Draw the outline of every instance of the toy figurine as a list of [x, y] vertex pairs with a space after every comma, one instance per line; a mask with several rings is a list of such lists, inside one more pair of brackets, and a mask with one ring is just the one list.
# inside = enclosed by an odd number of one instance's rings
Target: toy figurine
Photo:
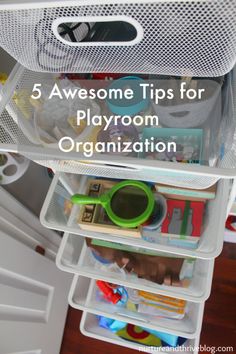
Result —
[[122, 304], [126, 303], [128, 297], [124, 288], [104, 281], [98, 280], [97, 279], [96, 284], [101, 292], [103, 293], [104, 298], [108, 301], [113, 303], [114, 304]]

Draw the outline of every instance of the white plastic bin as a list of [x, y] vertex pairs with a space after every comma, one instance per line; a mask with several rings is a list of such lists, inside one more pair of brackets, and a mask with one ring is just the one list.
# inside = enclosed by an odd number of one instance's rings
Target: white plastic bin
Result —
[[77, 235], [68, 234], [64, 234], [57, 256], [56, 261], [58, 268], [64, 271], [84, 276], [89, 278], [98, 279], [110, 282], [118, 283], [127, 287], [134, 288], [152, 293], [156, 293], [172, 297], [176, 297], [182, 299], [194, 302], [203, 302], [210, 296], [212, 278], [213, 274], [214, 260], [208, 260], [196, 259], [192, 280], [191, 281], [189, 287], [177, 287], [164, 285], [160, 285], [151, 281], [139, 278], [133, 274], [125, 274], [119, 271], [112, 271], [108, 268], [103, 267], [103, 270], [97, 267], [97, 263], [90, 250], [85, 243], [82, 238]]
[[[88, 312], [84, 312], [81, 320], [80, 329], [82, 333], [86, 336], [107, 342], [118, 345], [126, 347], [133, 349], [137, 351], [142, 351], [155, 354], [156, 350], [152, 351], [152, 350], [149, 351], [147, 346], [126, 341], [118, 337], [110, 331], [105, 329], [98, 326], [98, 321], [96, 315], [92, 314]], [[183, 354], [198, 354], [199, 337], [195, 337], [197, 338], [187, 340], [184, 345], [184, 351], [178, 351], [178, 353]], [[169, 353], [169, 354], [173, 352], [173, 350], [167, 351], [168, 350], [159, 351], [157, 352], [164, 353]]]
[[[64, 213], [64, 209], [63, 198], [69, 200], [72, 193], [85, 193], [86, 189], [86, 185], [89, 177], [85, 176], [57, 173], [50, 187], [42, 208], [40, 218], [42, 224], [49, 228], [64, 231], [86, 237], [95, 238], [108, 241], [112, 241], [133, 246], [173, 253], [188, 256], [208, 259], [216, 257], [220, 254], [223, 245], [224, 231], [224, 226], [227, 214], [227, 204], [229, 200], [229, 196], [231, 184], [229, 180], [223, 179], [218, 182], [217, 189], [216, 198], [212, 200], [208, 201], [204, 217], [204, 222], [203, 231], [200, 237], [198, 245], [196, 249], [191, 249], [183, 247], [177, 247], [172, 245], [164, 244], [165, 240], [160, 244], [148, 242], [142, 238], [121, 236], [119, 235], [96, 232], [81, 229], [77, 222], [80, 205], [73, 205], [71, 213], [67, 218]], [[144, 236], [151, 236], [156, 231], [146, 231], [142, 231]], [[66, 183], [62, 181], [66, 179]]]
[[117, 305], [114, 305], [108, 302], [103, 302], [96, 298], [96, 291], [97, 289], [95, 281], [96, 280], [76, 275], [73, 280], [69, 295], [69, 304], [74, 308], [111, 318], [122, 321], [124, 318], [131, 323], [138, 326], [146, 326], [152, 329], [173, 334], [186, 338], [194, 338], [199, 335], [201, 330], [204, 307], [204, 303], [198, 303], [188, 302], [186, 306], [186, 313], [183, 319], [175, 320], [177, 319], [170, 319], [144, 314], [129, 310], [125, 307]]
[[[236, 5], [234, 1], [228, 1], [214, 0], [205, 2], [192, 0], [187, 2], [166, 0], [159, 1], [155, 0], [100, 0], [81, 2], [75, 0], [43, 1], [9, 1], [5, 0], [0, 3], [0, 22], [4, 30], [0, 32], [0, 45], [23, 65], [33, 71], [66, 72], [122, 72], [145, 73], [158, 73], [170, 75], [219, 76], [231, 70], [235, 62], [236, 31], [235, 27]], [[128, 29], [125, 37], [120, 35], [123, 31], [113, 34], [105, 41], [99, 39], [91, 41], [80, 42], [84, 35], [79, 36], [79, 42], [72, 42], [60, 36], [58, 26], [62, 23], [74, 23], [83, 22], [93, 24], [108, 22], [124, 22]], [[130, 27], [134, 33], [132, 37], [128, 36]]]
[[[210, 141], [213, 146], [216, 141], [217, 149], [217, 164], [210, 168], [210, 162], [208, 161], [209, 166], [192, 163], [176, 163], [167, 161], [163, 161], [112, 154], [94, 153], [92, 157], [85, 157], [82, 151], [78, 152], [73, 151], [65, 153], [60, 150], [57, 143], [43, 144], [38, 135], [35, 129], [36, 115], [37, 107], [33, 106], [29, 99], [35, 84], [42, 84], [42, 88], [47, 83], [55, 83], [55, 74], [32, 72], [17, 64], [10, 76], [8, 81], [3, 87], [0, 94], [0, 115], [1, 121], [0, 125], [1, 131], [0, 149], [8, 151], [13, 151], [21, 153], [30, 159], [58, 171], [97, 176], [110, 177], [117, 175], [124, 179], [148, 180], [163, 183], [191, 188], [203, 189], [209, 187], [222, 177], [227, 178], [231, 178], [236, 175], [235, 138], [234, 133], [236, 124], [235, 119], [234, 108], [226, 115], [222, 115], [222, 119], [217, 124], [217, 131], [221, 132], [219, 137], [215, 138], [216, 130], [211, 128], [205, 135], [212, 134]], [[232, 86], [227, 94], [231, 96], [230, 101], [235, 94]], [[80, 135], [75, 140], [80, 142], [82, 138]], [[66, 99], [65, 105], [69, 110], [68, 103]], [[227, 106], [228, 100], [223, 100]], [[212, 120], [214, 120], [215, 114], [212, 114]], [[33, 58], [29, 55], [27, 50], [27, 57]], [[228, 145], [223, 149], [224, 144]], [[173, 4], [178, 2], [170, 2]], [[218, 127], [222, 123], [222, 127]]]

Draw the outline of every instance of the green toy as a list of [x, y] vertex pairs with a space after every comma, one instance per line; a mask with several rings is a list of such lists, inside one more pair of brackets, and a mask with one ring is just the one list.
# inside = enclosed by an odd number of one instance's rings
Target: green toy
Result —
[[155, 203], [154, 195], [149, 187], [144, 182], [128, 180], [116, 184], [107, 192], [98, 197], [76, 194], [71, 197], [71, 201], [75, 204], [101, 204], [106, 211], [109, 218], [118, 226], [129, 228], [134, 228], [144, 223], [151, 215], [153, 211]]

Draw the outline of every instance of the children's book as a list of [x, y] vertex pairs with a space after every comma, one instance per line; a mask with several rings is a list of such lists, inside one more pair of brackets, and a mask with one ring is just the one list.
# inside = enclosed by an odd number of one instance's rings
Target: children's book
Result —
[[201, 190], [195, 189], [189, 189], [181, 187], [171, 186], [157, 183], [156, 186], [157, 191], [162, 194], [167, 198], [172, 199], [185, 200], [202, 201], [214, 199], [216, 195], [216, 184], [209, 187], [209, 188]]
[[179, 200], [169, 199], [167, 201], [167, 214], [162, 224], [161, 229], [162, 236], [172, 236], [185, 239], [190, 237], [196, 238], [200, 237], [202, 231], [203, 219], [204, 206], [205, 206], [204, 202]]
[[123, 251], [137, 253], [152, 256], [157, 256], [175, 258], [182, 258], [192, 260], [194, 261], [194, 258], [186, 257], [188, 256], [182, 257], [174, 254], [168, 253], [159, 252], [154, 250], [143, 248], [128, 245], [124, 244], [118, 243], [97, 239], [92, 239], [91, 245], [92, 244], [93, 245], [105, 247], [114, 249], [123, 250]]

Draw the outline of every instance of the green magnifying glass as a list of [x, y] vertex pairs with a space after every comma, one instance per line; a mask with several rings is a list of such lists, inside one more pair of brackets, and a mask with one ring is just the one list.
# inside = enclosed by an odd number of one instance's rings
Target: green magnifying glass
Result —
[[81, 204], [85, 205], [92, 204], [99, 204], [103, 206], [112, 222], [119, 226], [129, 228], [134, 228], [144, 223], [149, 218], [153, 211], [155, 203], [155, 198], [150, 188], [144, 182], [128, 180], [118, 183], [107, 192], [97, 197], [88, 196], [86, 195], [76, 194], [71, 197], [71, 201], [75, 204]]

